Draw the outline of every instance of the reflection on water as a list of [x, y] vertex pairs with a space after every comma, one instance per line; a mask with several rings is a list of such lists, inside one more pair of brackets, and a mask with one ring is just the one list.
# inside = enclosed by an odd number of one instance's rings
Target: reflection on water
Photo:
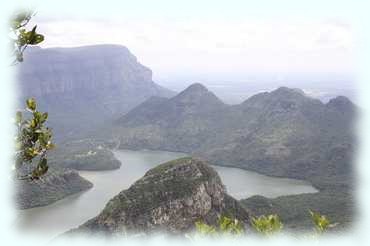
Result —
[[[109, 200], [121, 191], [127, 188], [138, 179], [144, 175], [147, 170], [159, 164], [167, 161], [186, 156], [180, 153], [157, 151], [140, 151], [120, 150], [115, 152], [116, 157], [122, 162], [121, 168], [117, 170], [107, 171], [81, 171], [80, 175], [91, 181], [94, 185], [90, 190], [70, 196], [66, 198], [48, 206], [19, 211], [20, 215], [20, 223], [23, 229], [41, 233], [45, 237], [50, 238], [72, 228], [76, 227], [91, 218], [97, 215], [104, 207]], [[219, 174], [229, 193], [237, 199], [246, 198], [250, 196], [258, 194], [268, 197], [275, 197], [284, 195], [315, 192], [316, 190], [309, 184], [303, 181], [288, 179], [270, 177], [252, 172], [236, 168], [224, 167], [214, 167]]]
[[247, 198], [254, 195], [261, 195], [269, 198], [273, 198], [284, 195], [289, 195], [305, 193], [313, 193], [318, 191], [307, 182], [299, 180], [284, 178], [280, 178], [272, 177], [241, 169], [228, 167], [213, 166], [216, 170], [220, 176], [223, 182], [226, 186], [228, 193], [237, 199], [242, 199]]

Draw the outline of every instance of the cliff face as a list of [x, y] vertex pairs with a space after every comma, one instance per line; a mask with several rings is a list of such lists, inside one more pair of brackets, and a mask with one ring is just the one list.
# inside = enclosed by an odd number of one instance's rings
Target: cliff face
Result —
[[48, 111], [50, 116], [50, 123], [58, 137], [72, 136], [110, 121], [117, 115], [121, 115], [150, 97], [155, 96], [167, 97], [173, 95], [174, 93], [152, 82], [152, 73], [150, 69], [140, 64], [126, 47], [117, 45], [96, 45], [73, 48], [50, 48], [44, 49], [31, 47], [25, 54], [26, 58], [24, 62], [20, 64], [18, 77], [19, 83], [20, 98], [23, 102], [25, 97], [35, 97], [41, 109]]
[[[88, 46], [72, 48], [49, 48], [45, 49], [37, 48], [30, 48], [27, 52], [25, 61], [20, 65], [19, 76], [22, 94], [26, 94], [33, 95], [37, 97], [58, 94], [70, 93], [77, 90], [83, 95], [83, 91], [96, 92], [109, 91], [116, 94], [118, 89], [120, 93], [129, 94], [135, 90], [142, 90], [134, 96], [143, 97], [154, 94], [171, 95], [171, 92], [159, 86], [152, 81], [152, 71], [138, 62], [136, 58], [126, 47], [117, 45], [96, 45], [94, 46]], [[113, 104], [118, 104], [118, 102], [111, 102], [107, 101], [108, 106], [113, 108]]]
[[52, 168], [40, 180], [34, 181], [28, 181], [24, 180], [20, 181], [16, 181], [16, 206], [20, 209], [26, 209], [41, 206], [45, 206], [57, 201], [69, 195], [83, 191], [88, 189], [92, 187], [92, 183], [81, 177], [76, 171]]
[[140, 179], [136, 182], [128, 189], [121, 192], [116, 196], [110, 200], [101, 213], [96, 217], [90, 220], [76, 229], [72, 230], [73, 233], [101, 233], [110, 235], [114, 234], [161, 231], [173, 233], [180, 233], [188, 231], [194, 228], [194, 223], [200, 219], [211, 224], [215, 224], [219, 215], [226, 214], [242, 221], [247, 225], [249, 224], [249, 214], [238, 202], [226, 194], [225, 188], [216, 172], [209, 166], [203, 162], [189, 158], [183, 158], [162, 164], [150, 170]]

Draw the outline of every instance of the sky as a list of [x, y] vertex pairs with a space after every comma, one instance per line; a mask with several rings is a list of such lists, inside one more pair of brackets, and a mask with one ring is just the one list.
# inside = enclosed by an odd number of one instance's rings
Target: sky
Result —
[[141, 0], [131, 1], [121, 0], [91, 1], [56, 0], [54, 1], [43, 1], [35, 7], [37, 14], [33, 20], [38, 26], [39, 32], [45, 34], [46, 38], [41, 47], [70, 47], [100, 44], [119, 44], [127, 47], [137, 58], [139, 62], [152, 70], [154, 81], [172, 90], [180, 91], [192, 83], [198, 82], [204, 84], [219, 96], [231, 103], [237, 103], [258, 92], [275, 89], [279, 86], [284, 86], [301, 88], [312, 95], [318, 95], [325, 100], [337, 95], [353, 95], [353, 82], [355, 76], [357, 40], [358, 31], [353, 24], [357, 21], [353, 10], [361, 7], [354, 5], [350, 9], [345, 1], [300, 1], [286, 0], [272, 1], [262, 0], [258, 1], [236, 0], [223, 1], [215, 0], [195, 0], [181, 1], [159, 0], [155, 1]]
[[151, 68], [155, 79], [168, 81], [180, 78], [194, 80], [198, 79], [243, 81], [251, 74], [272, 73], [278, 76], [291, 73], [315, 74], [349, 74], [353, 72], [354, 57], [353, 36], [351, 25], [339, 19], [313, 20], [306, 20], [247, 18], [228, 19], [215, 17], [204, 19], [195, 16], [186, 19], [140, 18], [140, 16], [125, 18], [114, 17], [84, 18], [71, 16], [49, 17], [38, 13], [34, 20], [38, 25], [39, 32], [46, 34], [46, 40], [42, 43], [42, 47], [70, 47], [86, 45], [111, 43], [124, 45], [136, 56], [141, 63]]

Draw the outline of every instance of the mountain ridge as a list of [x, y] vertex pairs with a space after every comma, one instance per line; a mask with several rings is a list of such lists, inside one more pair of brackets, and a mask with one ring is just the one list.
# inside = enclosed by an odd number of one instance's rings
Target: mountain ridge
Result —
[[[340, 175], [350, 170], [349, 162], [353, 148], [351, 129], [355, 113], [355, 106], [347, 99], [340, 97], [326, 104], [317, 99], [310, 98], [299, 90], [282, 87], [270, 92], [266, 92], [255, 95], [238, 105], [228, 105], [221, 103], [211, 97], [212, 106], [202, 110], [203, 105], [197, 105], [191, 114], [183, 114], [182, 108], [191, 107], [193, 102], [184, 105], [179, 109], [169, 107], [185, 94], [187, 98], [195, 98], [208, 90], [200, 84], [195, 84], [169, 99], [161, 99], [159, 104], [153, 104], [143, 103], [123, 117], [125, 121], [117, 122], [113, 128], [116, 139], [120, 141], [120, 148], [129, 148], [138, 149], [143, 148], [185, 152], [219, 165], [230, 165], [255, 171], [270, 175], [296, 178], [311, 179], [316, 175]], [[337, 100], [340, 105], [346, 105], [346, 107], [332, 107]], [[343, 156], [336, 164], [334, 156]], [[155, 112], [154, 115], [144, 115], [148, 112]]]

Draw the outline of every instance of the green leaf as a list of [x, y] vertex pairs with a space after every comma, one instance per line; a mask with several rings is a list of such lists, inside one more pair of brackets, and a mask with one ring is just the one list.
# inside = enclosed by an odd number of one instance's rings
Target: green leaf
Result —
[[33, 114], [34, 118], [36, 122], [40, 122], [41, 121], [42, 115], [40, 112], [36, 111], [34, 111]]
[[321, 215], [320, 213], [309, 210], [310, 215], [316, 230], [318, 233], [322, 233], [326, 231], [331, 227], [335, 225], [332, 225], [325, 215]]
[[36, 102], [34, 98], [29, 98], [28, 100], [27, 98], [26, 104], [28, 109], [32, 111], [36, 110]]
[[37, 124], [36, 120], [34, 119], [33, 118], [30, 122], [29, 127], [32, 128], [36, 128]]
[[42, 114], [40, 118], [40, 123], [43, 124], [48, 118], [48, 113], [46, 112]]
[[22, 46], [27, 45], [25, 44], [31, 45], [35, 45], [40, 43], [44, 40], [44, 36], [36, 32], [37, 25], [35, 25], [32, 29], [31, 31], [26, 32], [24, 29], [20, 30], [20, 34], [18, 38], [19, 40], [19, 44]]
[[33, 34], [35, 34], [36, 33], [37, 25], [35, 25], [30, 32]]
[[210, 226], [200, 221], [196, 221], [198, 222], [195, 222], [196, 230], [199, 234], [206, 236], [214, 235], [216, 233], [216, 229], [212, 226]]
[[283, 224], [282, 224], [278, 215], [269, 215], [267, 216], [263, 215], [256, 218], [252, 218], [252, 225], [255, 230], [260, 233], [264, 235], [271, 235], [281, 231], [282, 227], [283, 229]]
[[239, 221], [237, 219], [233, 219], [226, 216], [221, 216], [218, 222], [219, 223], [220, 231], [223, 233], [229, 234], [238, 235], [242, 234], [244, 230], [243, 224]]
[[34, 34], [32, 38], [31, 40], [30, 38], [29, 44], [31, 45], [35, 45], [40, 43], [44, 41], [44, 36], [40, 34]]
[[41, 131], [39, 134], [38, 139], [40, 143], [40, 145], [44, 148], [48, 148], [48, 146], [47, 146], [49, 142], [51, 137], [49, 133], [48, 135], [48, 132]]
[[27, 159], [31, 159], [38, 155], [39, 153], [36, 148], [30, 147], [32, 148], [28, 148], [26, 151]]

